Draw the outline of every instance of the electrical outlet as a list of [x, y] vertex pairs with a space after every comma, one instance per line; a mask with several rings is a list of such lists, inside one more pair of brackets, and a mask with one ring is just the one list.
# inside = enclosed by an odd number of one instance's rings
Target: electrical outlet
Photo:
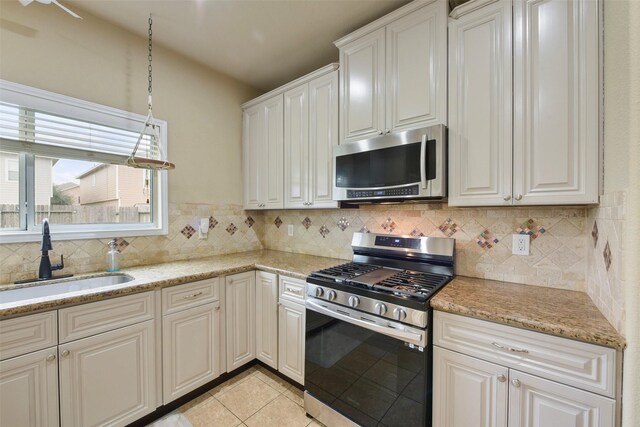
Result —
[[290, 224], [289, 224], [287, 229], [288, 233], [288, 236], [293, 236], [294, 234], [294, 225]]
[[526, 234], [514, 234], [512, 242], [512, 254], [517, 255], [525, 255], [525, 256], [529, 255], [530, 236]]

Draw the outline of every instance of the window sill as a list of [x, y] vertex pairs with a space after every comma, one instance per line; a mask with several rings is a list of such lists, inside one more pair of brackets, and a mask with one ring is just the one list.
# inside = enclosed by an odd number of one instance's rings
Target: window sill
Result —
[[[51, 225], [51, 237], [53, 241], [77, 240], [88, 239], [109, 239], [119, 237], [134, 237], [143, 236], [168, 235], [168, 227], [158, 227], [152, 224], [146, 227], [113, 224], [108, 227], [102, 227], [98, 229], [94, 227], [79, 228], [77, 225], [72, 229], [56, 229], [55, 225]], [[27, 231], [22, 230], [10, 231], [9, 230], [0, 232], [0, 244], [35, 242], [40, 242], [42, 239], [42, 231], [34, 229]]]

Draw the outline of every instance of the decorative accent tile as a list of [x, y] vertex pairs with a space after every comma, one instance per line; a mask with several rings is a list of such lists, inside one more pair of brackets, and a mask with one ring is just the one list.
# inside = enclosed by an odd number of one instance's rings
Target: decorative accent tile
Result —
[[130, 243], [123, 238], [119, 237], [114, 239], [115, 241], [116, 248], [119, 252], [123, 252], [129, 245], [129, 244]]
[[244, 221], [246, 225], [250, 228], [254, 225], [255, 221], [251, 216], [248, 216], [246, 220]]
[[237, 230], [237, 228], [232, 222], [226, 229], [226, 230], [230, 235], [234, 235], [234, 234]]
[[190, 225], [186, 225], [181, 231], [182, 234], [188, 239], [189, 239], [194, 235], [196, 231], [195, 228]]
[[530, 219], [524, 223], [517, 228], [516, 229], [516, 233], [524, 235], [529, 235], [531, 240], [532, 241], [547, 231], [545, 228], [532, 219]]
[[424, 237], [425, 235], [420, 229], [416, 228], [414, 228], [410, 233], [411, 236], [416, 237]]
[[612, 261], [612, 255], [611, 251], [608, 240], [605, 247], [605, 248], [603, 252], [603, 256], [605, 264], [606, 270], [609, 271]]
[[344, 217], [341, 217], [340, 220], [338, 220], [336, 225], [343, 231], [347, 228], [348, 228], [350, 224], [348, 220]]
[[476, 237], [476, 241], [479, 246], [484, 249], [490, 249], [496, 245], [499, 241], [494, 234], [487, 229], [485, 229], [481, 234]]
[[594, 225], [591, 234], [593, 241], [593, 247], [595, 248], [597, 245], [599, 234], [598, 226], [597, 225], [597, 221], [594, 221]]
[[381, 224], [381, 227], [386, 231], [389, 233], [391, 233], [396, 229], [397, 225], [389, 216], [385, 222]]
[[283, 224], [283, 222], [279, 216], [277, 216], [274, 221], [275, 226], [278, 228]]
[[320, 227], [319, 232], [322, 236], [324, 238], [326, 238], [326, 235], [330, 233], [330, 230], [324, 225]]
[[209, 229], [214, 229], [218, 222], [213, 216], [210, 216], [209, 219]]
[[368, 227], [364, 226], [363, 225], [359, 231], [361, 233], [370, 233], [370, 231]]
[[460, 231], [461, 228], [454, 222], [449, 218], [439, 226], [440, 231], [446, 236], [448, 237], [452, 237], [456, 232]]
[[309, 217], [305, 217], [303, 221], [302, 220], [302, 225], [306, 228], [304, 229], [309, 229], [312, 223], [311, 219]]

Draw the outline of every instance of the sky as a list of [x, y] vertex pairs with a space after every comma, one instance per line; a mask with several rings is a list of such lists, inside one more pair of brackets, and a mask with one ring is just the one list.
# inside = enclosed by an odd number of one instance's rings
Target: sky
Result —
[[96, 163], [87, 161], [65, 159], [61, 159], [53, 166], [53, 181], [55, 185], [58, 185], [69, 182], [79, 183], [76, 177], [96, 165]]

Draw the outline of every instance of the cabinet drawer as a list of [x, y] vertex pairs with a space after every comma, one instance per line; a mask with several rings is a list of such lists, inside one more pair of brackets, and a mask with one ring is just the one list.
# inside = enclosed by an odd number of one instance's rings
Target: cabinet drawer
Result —
[[304, 303], [305, 296], [306, 282], [302, 280], [287, 277], [279, 276], [279, 299], [288, 299], [292, 301], [297, 302]]
[[60, 344], [94, 335], [148, 320], [152, 320], [154, 316], [154, 304], [153, 291], [81, 305], [59, 310], [59, 334]]
[[53, 311], [36, 314], [0, 321], [0, 361], [13, 357], [54, 346], [58, 343], [56, 330], [57, 318], [57, 311]]
[[442, 347], [485, 360], [596, 393], [615, 398], [616, 384], [616, 350], [609, 348], [490, 322], [437, 311], [434, 315], [434, 344]]
[[219, 300], [219, 278], [205, 280], [166, 288], [162, 289], [162, 309], [163, 315], [179, 311], [184, 309], [201, 305]]

